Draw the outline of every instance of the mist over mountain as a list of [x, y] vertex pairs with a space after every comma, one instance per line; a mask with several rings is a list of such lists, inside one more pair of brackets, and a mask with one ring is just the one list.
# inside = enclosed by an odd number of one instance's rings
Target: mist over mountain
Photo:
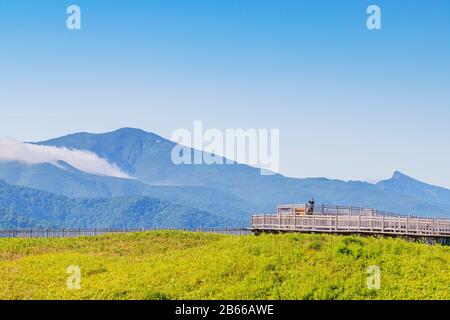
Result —
[[236, 225], [244, 225], [248, 219], [246, 214], [252, 209], [253, 205], [237, 197], [213, 188], [201, 187], [155, 186], [145, 184], [135, 180], [124, 179], [87, 174], [62, 163], [58, 167], [48, 164], [27, 165], [19, 162], [0, 163], [0, 179], [11, 185], [25, 186], [31, 188], [73, 198], [98, 198], [121, 197], [144, 196], [151, 197], [182, 205], [186, 205], [205, 211], [212, 212], [216, 215], [232, 219]]
[[99, 157], [95, 153], [62, 147], [47, 146], [20, 142], [9, 138], [0, 138], [0, 161], [17, 161], [28, 164], [37, 164], [50, 163], [59, 166], [60, 163], [65, 163], [84, 172], [99, 175], [123, 178], [132, 178], [124, 173], [113, 164], [110, 163], [106, 160]]
[[[251, 214], [257, 212], [272, 212], [278, 203], [304, 203], [311, 197], [315, 197], [318, 203], [372, 207], [382, 210], [407, 214], [443, 216], [450, 216], [450, 190], [420, 182], [396, 171], [391, 178], [374, 184], [365, 182], [333, 180], [324, 178], [295, 179], [276, 174], [271, 176], [260, 175], [260, 170], [243, 164], [225, 165], [177, 165], [172, 162], [171, 153], [175, 143], [155, 134], [132, 128], [124, 128], [116, 131], [102, 134], [78, 133], [36, 143], [33, 145], [60, 148], [75, 151], [88, 152], [105, 161], [133, 179], [121, 178], [84, 172], [64, 161], [53, 163], [27, 163], [11, 160], [0, 160], [0, 177], [5, 191], [5, 185], [26, 187], [47, 192], [36, 197], [57, 199], [44, 208], [50, 215], [52, 204], [59, 209], [61, 203], [70, 202], [70, 206], [75, 208], [79, 205], [82, 220], [99, 226], [112, 225], [121, 216], [120, 225], [126, 225], [126, 218], [130, 216], [129, 223], [144, 224], [143, 220], [136, 219], [136, 213], [149, 220], [150, 224], [168, 221], [151, 218], [155, 216], [167, 216], [171, 223], [175, 223], [171, 217], [192, 214], [194, 218], [204, 215], [206, 224], [202, 224], [200, 220], [180, 220], [178, 225], [191, 226], [193, 222], [202, 225], [242, 225], [249, 224]], [[4, 201], [0, 207], [8, 210], [20, 208], [22, 214], [31, 215], [30, 207], [9, 208]], [[56, 216], [35, 216], [35, 222], [57, 220]], [[142, 210], [143, 207], [159, 208], [161, 212], [152, 211], [152, 217]], [[22, 199], [17, 192], [14, 203], [30, 203], [29, 198]], [[78, 217], [76, 212], [69, 210], [65, 214]], [[93, 220], [85, 216], [92, 215], [93, 209], [97, 218]], [[147, 206], [149, 199], [156, 205]], [[108, 211], [116, 220], [109, 219]]]

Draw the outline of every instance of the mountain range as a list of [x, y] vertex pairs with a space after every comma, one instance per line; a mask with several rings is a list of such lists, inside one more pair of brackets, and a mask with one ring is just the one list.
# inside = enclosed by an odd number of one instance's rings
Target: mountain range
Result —
[[41, 226], [76, 227], [165, 227], [230, 226], [248, 225], [252, 212], [272, 212], [278, 203], [303, 203], [313, 196], [319, 203], [371, 207], [392, 212], [420, 215], [450, 216], [450, 190], [420, 182], [396, 171], [391, 178], [374, 184], [366, 182], [333, 180], [324, 178], [311, 178], [301, 179], [286, 177], [282, 175], [260, 175], [260, 169], [241, 164], [215, 165], [200, 164], [192, 165], [175, 165], [171, 159], [171, 152], [176, 143], [155, 134], [132, 128], [125, 128], [103, 134], [77, 133], [45, 141], [32, 143], [33, 145], [87, 151], [115, 166], [131, 178], [125, 178], [87, 173], [64, 161], [31, 163], [9, 159], [0, 160], [0, 228]]

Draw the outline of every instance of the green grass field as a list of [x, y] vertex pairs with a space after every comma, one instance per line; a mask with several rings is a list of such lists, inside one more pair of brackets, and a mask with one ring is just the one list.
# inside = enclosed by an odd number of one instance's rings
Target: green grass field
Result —
[[[397, 239], [365, 238], [346, 236], [294, 234], [251, 236], [231, 236], [169, 231], [132, 234], [121, 234], [71, 239], [0, 239], [0, 299], [7, 299], [450, 299], [450, 247], [413, 243]], [[367, 268], [372, 265], [381, 267], [381, 288], [377, 290], [367, 288]], [[66, 269], [71, 265], [78, 265], [81, 271], [81, 289], [68, 289], [66, 281], [69, 276]]]

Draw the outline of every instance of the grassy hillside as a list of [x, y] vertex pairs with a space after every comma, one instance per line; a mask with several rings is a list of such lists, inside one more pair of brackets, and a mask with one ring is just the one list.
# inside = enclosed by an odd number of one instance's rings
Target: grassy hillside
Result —
[[[450, 299], [450, 247], [412, 243], [396, 239], [365, 238], [344, 236], [293, 234], [252, 236], [233, 236], [178, 232], [174, 231], [133, 234], [109, 235], [92, 238], [62, 239], [0, 239], [0, 298], [5, 299]], [[367, 277], [366, 270], [369, 265], [378, 265], [381, 269], [381, 290], [369, 290], [366, 285]], [[68, 290], [66, 284], [68, 265], [78, 265], [81, 269], [81, 290]]]

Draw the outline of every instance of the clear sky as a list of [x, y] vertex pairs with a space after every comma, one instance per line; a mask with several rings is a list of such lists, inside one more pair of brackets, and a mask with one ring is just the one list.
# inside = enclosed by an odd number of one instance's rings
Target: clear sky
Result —
[[[193, 128], [193, 120], [202, 120], [207, 128], [280, 128], [281, 173], [297, 177], [325, 176], [330, 178], [375, 180], [389, 177], [395, 169], [424, 181], [450, 187], [450, 0], [342, 0], [328, 1], [306, 0], [180, 0], [114, 1], [0, 0], [0, 137], [8, 136], [27, 141], [35, 141], [79, 131], [104, 132], [127, 126], [136, 127], [168, 137], [177, 128]], [[71, 4], [80, 5], [82, 13], [82, 30], [70, 32], [66, 27], [66, 8]], [[379, 4], [382, 14], [382, 31], [366, 29], [366, 10], [369, 4]]]

